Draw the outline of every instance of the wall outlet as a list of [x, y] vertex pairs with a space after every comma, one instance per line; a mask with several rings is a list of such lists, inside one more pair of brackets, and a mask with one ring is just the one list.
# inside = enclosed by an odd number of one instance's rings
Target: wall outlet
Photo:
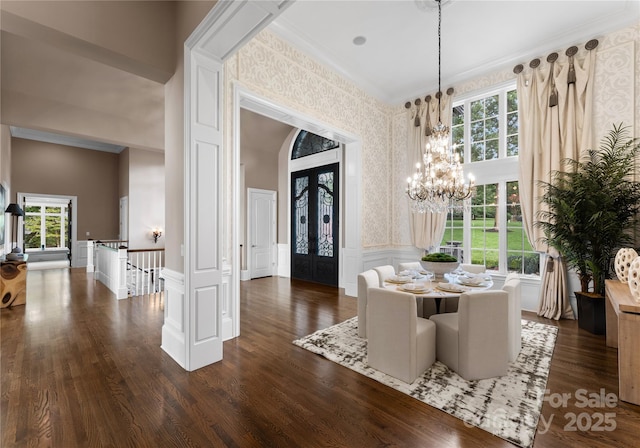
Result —
[[87, 238], [88, 237], [90, 236], [90, 232], [88, 230], [86, 233]]

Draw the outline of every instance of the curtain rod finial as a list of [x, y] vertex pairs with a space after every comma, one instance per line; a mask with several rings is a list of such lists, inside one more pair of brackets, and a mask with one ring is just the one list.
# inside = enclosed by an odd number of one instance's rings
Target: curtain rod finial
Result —
[[585, 45], [585, 48], [590, 51], [591, 50], [595, 49], [598, 46], [599, 42], [597, 39], [591, 39], [593, 40], [589, 40]]

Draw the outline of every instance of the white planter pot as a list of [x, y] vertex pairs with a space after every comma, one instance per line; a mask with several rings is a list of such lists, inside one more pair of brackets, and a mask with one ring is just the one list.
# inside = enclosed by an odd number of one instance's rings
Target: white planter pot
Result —
[[457, 269], [459, 265], [459, 261], [451, 262], [440, 262], [422, 261], [421, 259], [420, 263], [425, 270], [433, 272], [436, 280], [440, 280], [440, 281], [444, 279], [444, 274], [448, 273]]

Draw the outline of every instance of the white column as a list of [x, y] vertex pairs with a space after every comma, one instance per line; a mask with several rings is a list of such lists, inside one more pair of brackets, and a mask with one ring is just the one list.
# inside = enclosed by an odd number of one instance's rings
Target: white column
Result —
[[127, 253], [127, 249], [118, 249], [117, 254], [117, 270], [114, 274], [116, 275], [117, 283], [117, 288], [116, 295], [118, 299], [123, 299], [128, 297], [127, 284], [127, 260], [128, 256]]
[[95, 269], [94, 264], [94, 242], [93, 240], [89, 240], [86, 245], [87, 249], [87, 259], [86, 272], [94, 272]]

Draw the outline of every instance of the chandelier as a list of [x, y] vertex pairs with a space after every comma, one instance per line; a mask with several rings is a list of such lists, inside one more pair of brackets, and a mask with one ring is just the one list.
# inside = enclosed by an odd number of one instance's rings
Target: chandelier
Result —
[[407, 179], [407, 194], [410, 200], [411, 209], [415, 212], [422, 213], [429, 212], [436, 213], [445, 212], [459, 205], [472, 197], [474, 190], [474, 180], [472, 175], [469, 176], [469, 183], [465, 182], [463, 169], [458, 154], [450, 143], [450, 137], [449, 128], [442, 124], [440, 116], [441, 86], [441, 21], [442, 17], [441, 8], [441, 0], [435, 0], [438, 4], [438, 95], [438, 122], [431, 132], [422, 155], [422, 163], [417, 162], [415, 174]]

